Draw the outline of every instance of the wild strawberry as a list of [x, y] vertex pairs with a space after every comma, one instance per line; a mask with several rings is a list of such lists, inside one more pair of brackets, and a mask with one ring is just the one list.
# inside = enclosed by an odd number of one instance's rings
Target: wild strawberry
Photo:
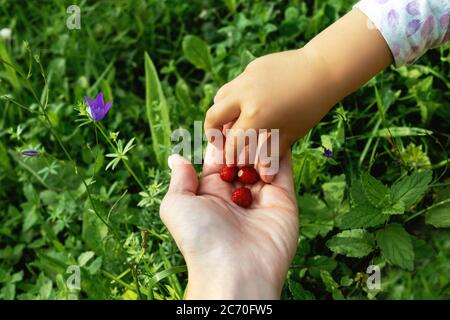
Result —
[[223, 181], [229, 182], [231, 183], [235, 181], [237, 177], [238, 169], [237, 167], [229, 167], [226, 165], [221, 169], [220, 176]]
[[242, 187], [237, 189], [232, 193], [231, 198], [233, 202], [242, 207], [247, 208], [250, 206], [253, 200], [252, 195], [250, 189], [249, 189], [245, 187]]
[[240, 182], [244, 184], [254, 184], [259, 180], [259, 176], [257, 172], [253, 166], [245, 166], [240, 169], [237, 174], [238, 177]]

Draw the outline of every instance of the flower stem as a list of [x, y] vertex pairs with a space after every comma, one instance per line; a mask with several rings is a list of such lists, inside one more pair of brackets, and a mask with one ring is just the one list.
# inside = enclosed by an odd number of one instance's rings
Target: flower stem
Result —
[[404, 224], [405, 223], [428, 211], [439, 206], [443, 205], [447, 203], [450, 203], [450, 199], [446, 199], [433, 205], [418, 212], [404, 220]]
[[[126, 159], [122, 159], [123, 163], [124, 163], [125, 167], [129, 173], [131, 175], [142, 190], [146, 190], [145, 186], [137, 176], [133, 170], [129, 165], [128, 161]], [[93, 121], [93, 122], [96, 127], [100, 132], [111, 147], [113, 148], [114, 152], [118, 153], [118, 151], [116, 147], [109, 137], [108, 137], [103, 128], [100, 124], [95, 121]]]
[[[59, 135], [54, 128], [48, 116], [46, 108], [48, 100], [48, 96], [45, 100], [45, 104], [42, 103], [38, 96], [36, 91], [33, 86], [30, 80], [21, 73], [20, 73], [28, 84], [28, 88], [39, 106], [41, 110], [44, 120], [39, 119], [55, 138], [61, 149], [75, 169], [75, 173], [81, 180], [86, 189], [87, 194], [93, 210], [95, 214], [108, 229], [112, 234], [115, 239], [120, 242], [120, 238], [117, 231], [108, 223], [98, 211], [94, 202], [87, 183], [83, 175], [80, 171], [75, 161], [72, 157], [69, 152]], [[45, 86], [48, 86], [47, 80], [42, 66], [40, 62], [38, 62], [41, 70], [41, 74], [44, 80]]]
[[44, 116], [48, 125], [50, 131], [56, 139], [58, 143], [68, 159], [73, 165], [75, 169], [75, 173], [79, 176], [82, 182], [86, 189], [87, 194], [94, 212], [99, 219], [107, 226], [109, 230], [118, 241], [120, 241], [118, 234], [114, 228], [109, 224], [97, 210], [90, 192], [89, 187], [83, 175], [78, 168], [76, 163], [68, 151], [66, 147], [59, 136], [56, 132], [51, 126], [50, 120], [44, 109]]

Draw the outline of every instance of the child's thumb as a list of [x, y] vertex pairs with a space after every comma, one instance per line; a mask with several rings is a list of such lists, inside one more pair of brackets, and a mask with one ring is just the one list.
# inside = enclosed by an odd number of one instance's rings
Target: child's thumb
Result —
[[196, 194], [198, 186], [198, 179], [195, 170], [190, 162], [178, 154], [174, 154], [168, 157], [168, 163], [169, 167], [171, 170], [171, 179], [168, 192], [171, 193], [191, 193]]

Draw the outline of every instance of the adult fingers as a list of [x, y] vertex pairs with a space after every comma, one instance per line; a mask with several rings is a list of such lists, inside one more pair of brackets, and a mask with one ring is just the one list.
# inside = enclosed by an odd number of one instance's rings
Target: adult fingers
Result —
[[171, 169], [171, 178], [168, 193], [169, 194], [189, 193], [196, 194], [198, 186], [198, 179], [195, 170], [190, 162], [178, 154], [173, 155], [169, 156], [168, 161], [169, 166]]

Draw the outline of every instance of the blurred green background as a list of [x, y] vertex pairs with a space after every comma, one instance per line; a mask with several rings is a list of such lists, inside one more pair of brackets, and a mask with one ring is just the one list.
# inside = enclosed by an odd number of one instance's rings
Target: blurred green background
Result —
[[[218, 88], [239, 74], [253, 58], [269, 53], [299, 47], [350, 9], [354, 2], [345, 0], [303, 1], [178, 0], [84, 1], [26, 1], [0, 0], [0, 29], [7, 28], [0, 39], [0, 299], [182, 299], [188, 276], [183, 258], [159, 218], [159, 204], [167, 189], [169, 175], [166, 165], [171, 130], [182, 127], [192, 131], [194, 120], [202, 120]], [[449, 77], [450, 47], [447, 45], [429, 52], [413, 66], [389, 69], [370, 81], [366, 86], [337, 105], [326, 118], [293, 148], [295, 180], [301, 214], [301, 233], [297, 254], [289, 271], [282, 295], [282, 299], [450, 299], [450, 182], [447, 171], [449, 143]], [[356, 221], [357, 184], [369, 189], [373, 178], [367, 172], [387, 186], [380, 189], [391, 196], [400, 185], [410, 191], [410, 205], [391, 211], [375, 211], [383, 220], [376, 225]], [[83, 95], [94, 97], [100, 91], [115, 102], [106, 118], [96, 125], [87, 119]], [[367, 267], [374, 264], [381, 267], [381, 290], [369, 290], [366, 285]], [[66, 23], [71, 14], [66, 9], [74, 3], [80, 7], [81, 29], [68, 30]], [[80, 266], [81, 291], [68, 287], [70, 265]], [[31, 148], [40, 152], [38, 157], [24, 157], [19, 151]], [[323, 155], [323, 147], [333, 148], [334, 160], [327, 160]]]

